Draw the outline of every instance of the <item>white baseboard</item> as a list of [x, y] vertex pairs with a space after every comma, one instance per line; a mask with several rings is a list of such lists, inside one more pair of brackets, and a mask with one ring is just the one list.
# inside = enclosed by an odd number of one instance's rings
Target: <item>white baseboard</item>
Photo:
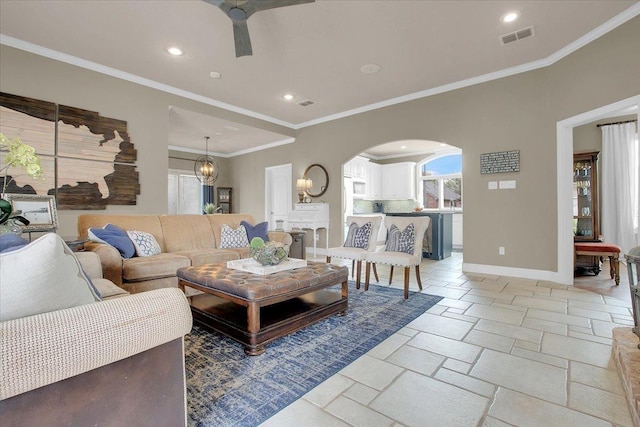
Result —
[[463, 263], [462, 267], [462, 271], [468, 273], [472, 273], [519, 278], [550, 281], [566, 285], [573, 285], [573, 282], [567, 283], [562, 283], [557, 272], [529, 269], [476, 264], [467, 263]]

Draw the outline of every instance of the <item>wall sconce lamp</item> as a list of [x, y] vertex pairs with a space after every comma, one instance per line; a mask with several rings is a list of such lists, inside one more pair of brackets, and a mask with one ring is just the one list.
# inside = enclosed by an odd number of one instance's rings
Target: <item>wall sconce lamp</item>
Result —
[[296, 182], [296, 188], [298, 191], [299, 203], [303, 203], [304, 201], [305, 192], [310, 189], [312, 188], [313, 184], [311, 179], [299, 178]]

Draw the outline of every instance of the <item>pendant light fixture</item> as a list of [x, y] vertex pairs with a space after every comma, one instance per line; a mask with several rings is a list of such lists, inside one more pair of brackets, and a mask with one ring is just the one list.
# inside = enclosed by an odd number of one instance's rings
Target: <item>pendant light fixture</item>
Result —
[[194, 171], [197, 178], [203, 185], [212, 186], [217, 179], [219, 174], [219, 169], [217, 164], [213, 158], [208, 155], [208, 145], [209, 137], [207, 136], [203, 138], [205, 138], [205, 155], [198, 158], [195, 162], [194, 167]]

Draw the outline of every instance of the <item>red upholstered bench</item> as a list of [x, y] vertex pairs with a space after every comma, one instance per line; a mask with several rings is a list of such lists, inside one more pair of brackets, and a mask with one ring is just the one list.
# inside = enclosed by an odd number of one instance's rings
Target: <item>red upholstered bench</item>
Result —
[[575, 255], [585, 255], [589, 256], [602, 257], [606, 256], [609, 257], [610, 267], [610, 273], [611, 279], [615, 279], [615, 284], [619, 285], [620, 276], [619, 275], [619, 255], [621, 251], [620, 247], [614, 244], [598, 242], [574, 242], [575, 250]]

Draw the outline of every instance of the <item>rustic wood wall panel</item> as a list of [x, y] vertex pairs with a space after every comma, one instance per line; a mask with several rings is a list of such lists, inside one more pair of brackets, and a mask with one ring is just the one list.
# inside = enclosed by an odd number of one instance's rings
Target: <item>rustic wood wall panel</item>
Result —
[[19, 137], [22, 141], [33, 146], [40, 158], [45, 174], [45, 181], [36, 181], [27, 176], [16, 176], [16, 181], [9, 185], [7, 192], [27, 194], [44, 194], [55, 195], [58, 209], [105, 209], [106, 205], [135, 205], [140, 192], [139, 175], [136, 169], [137, 152], [130, 140], [125, 121], [101, 116], [95, 112], [4, 93], [0, 93], [0, 131], [9, 138]]

